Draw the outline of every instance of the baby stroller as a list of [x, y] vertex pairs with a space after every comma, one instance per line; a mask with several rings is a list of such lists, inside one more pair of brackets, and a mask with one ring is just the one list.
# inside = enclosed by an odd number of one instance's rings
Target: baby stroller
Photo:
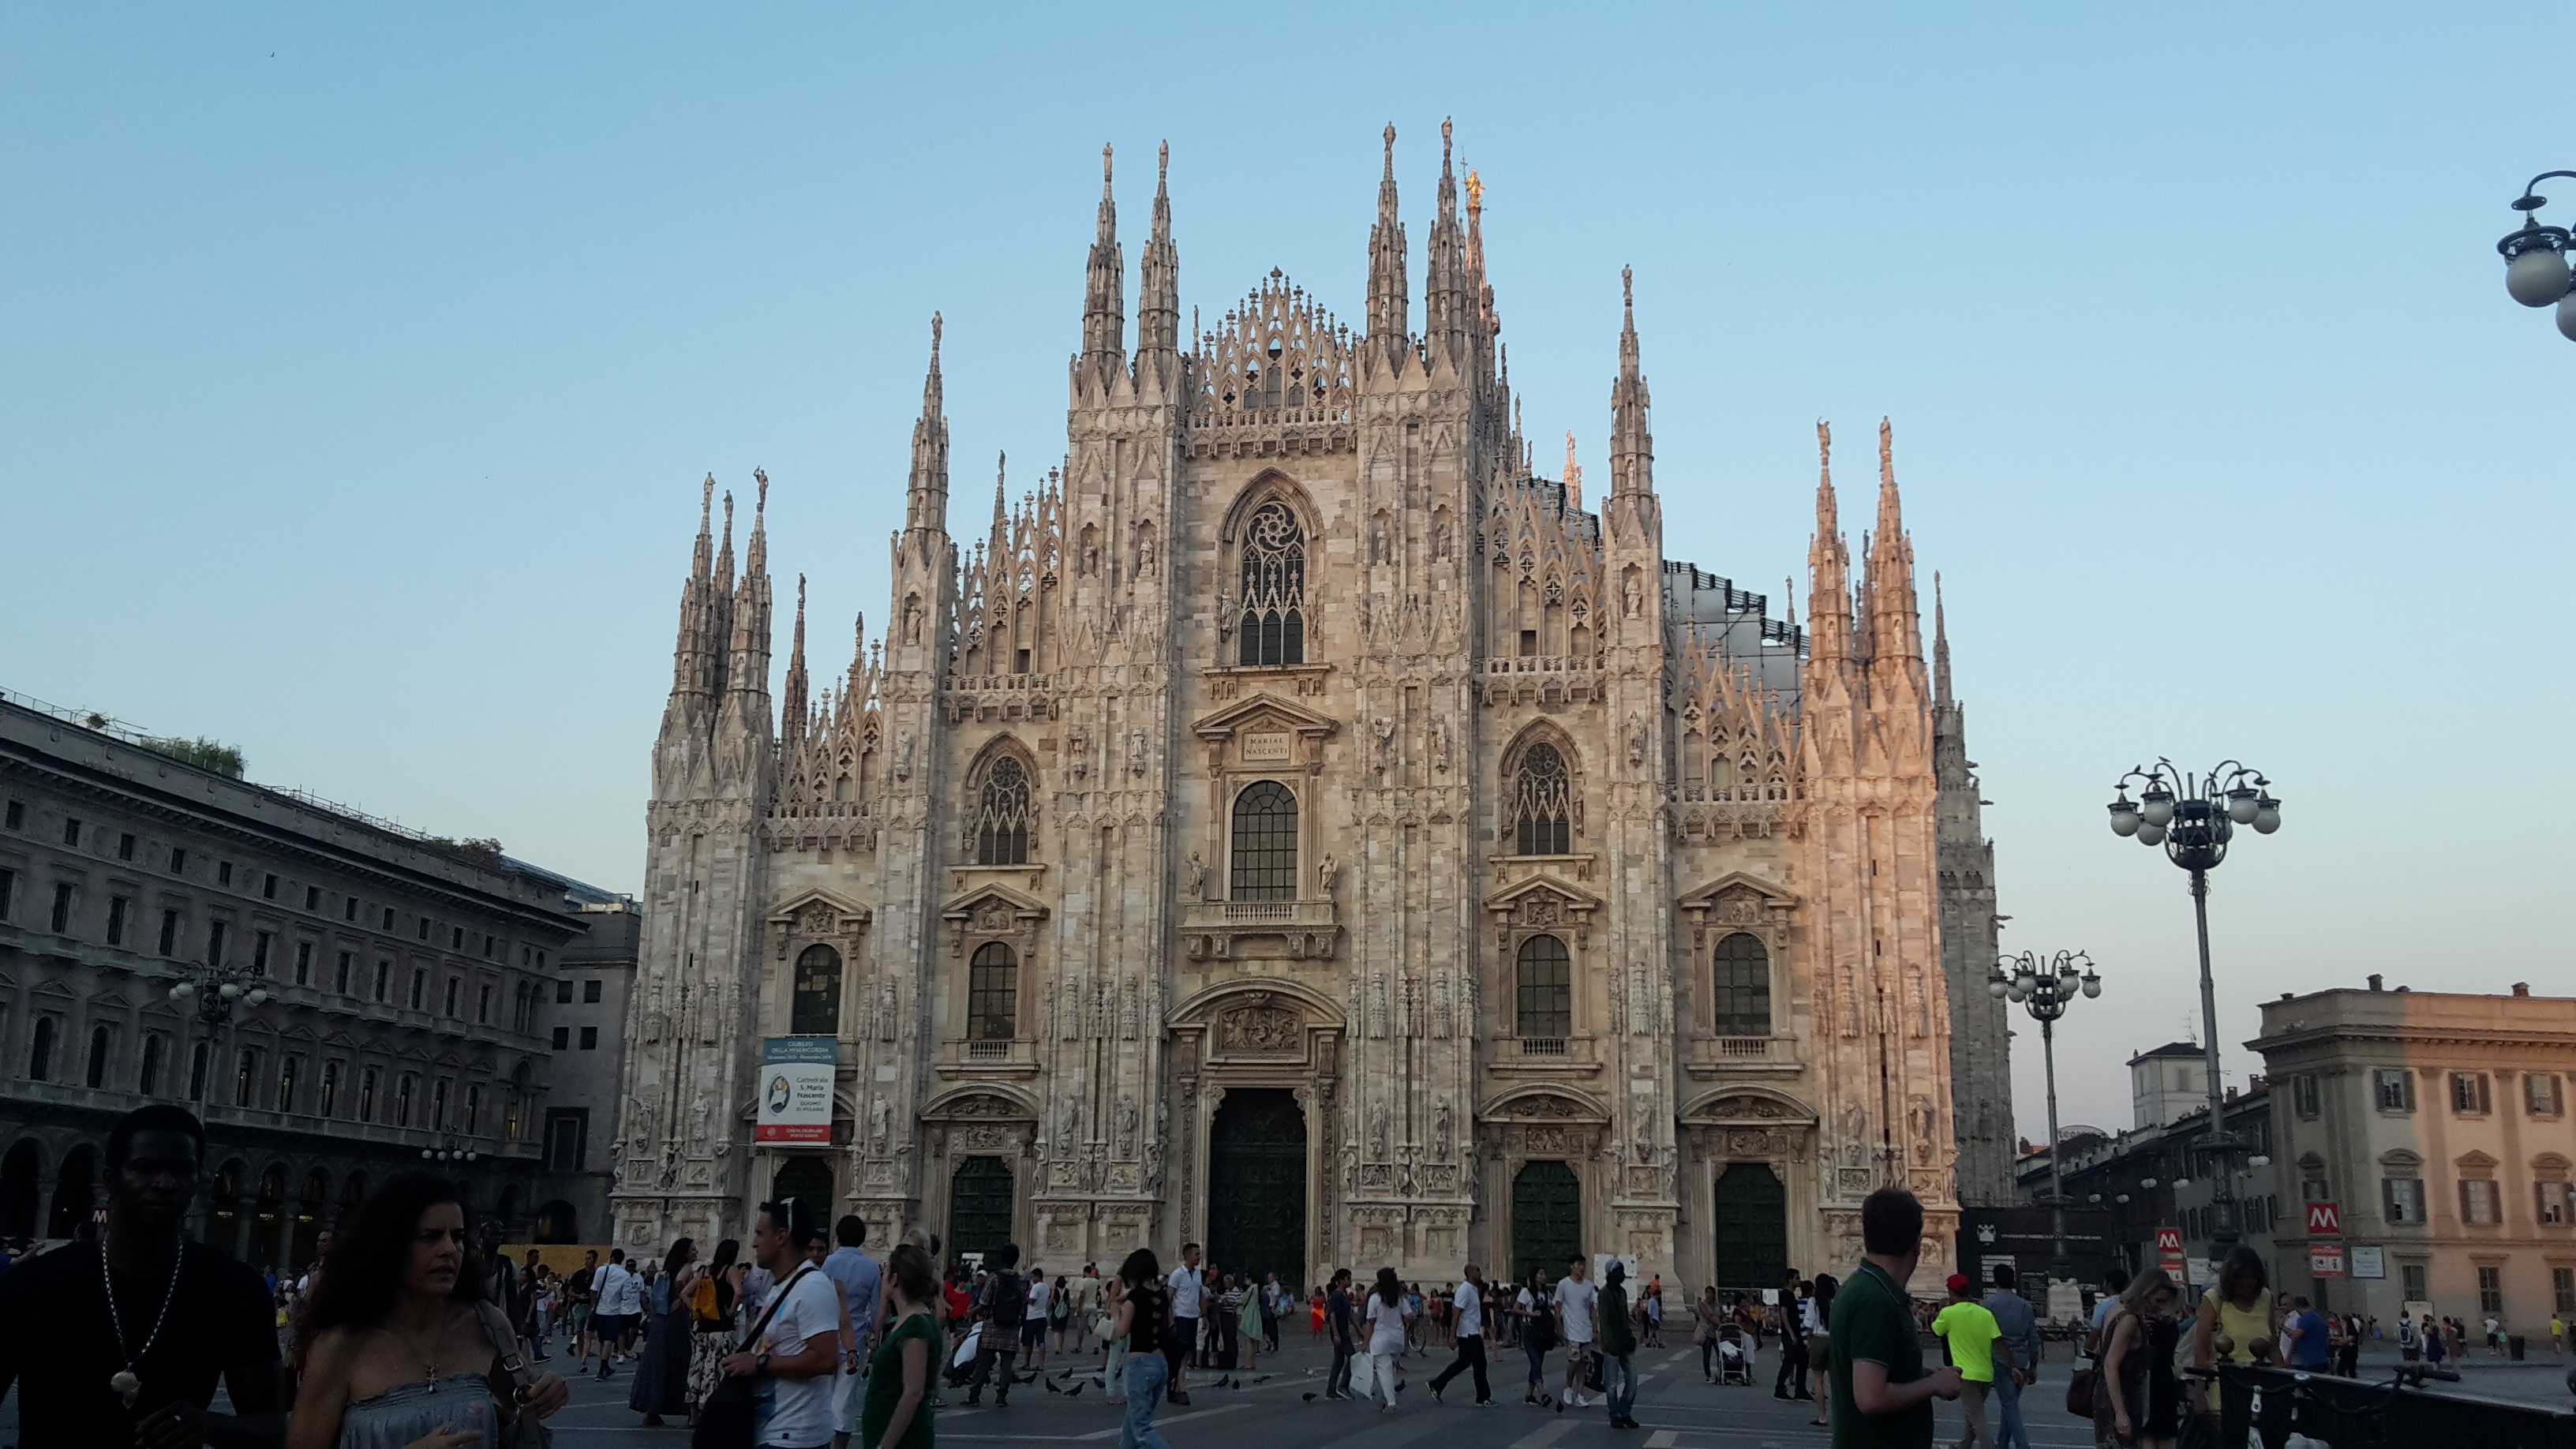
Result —
[[1718, 1385], [1755, 1386], [1753, 1356], [1740, 1325], [1729, 1322], [1718, 1327]]

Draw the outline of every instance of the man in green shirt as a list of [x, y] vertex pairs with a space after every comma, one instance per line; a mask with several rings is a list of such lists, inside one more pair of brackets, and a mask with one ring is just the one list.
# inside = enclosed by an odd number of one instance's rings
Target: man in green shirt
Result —
[[1914, 1317], [1905, 1287], [1916, 1268], [1922, 1241], [1923, 1209], [1912, 1193], [1892, 1186], [1872, 1193], [1862, 1207], [1864, 1257], [1835, 1298], [1829, 1330], [1833, 1449], [1930, 1449], [1936, 1432], [1931, 1400], [1958, 1398], [1962, 1377], [1955, 1365], [1925, 1371]]
[[2007, 1374], [2014, 1366], [2009, 1345], [2001, 1341], [2001, 1329], [1995, 1315], [1974, 1297], [1971, 1282], [1965, 1274], [1952, 1274], [1946, 1284], [1952, 1300], [1933, 1320], [1932, 1331], [1947, 1342], [1950, 1359], [1962, 1378], [1961, 1401], [1965, 1426], [1960, 1446], [1993, 1449], [1993, 1441], [1987, 1434], [1983, 1415], [1985, 1399], [1996, 1381], [1996, 1359], [1999, 1354]]

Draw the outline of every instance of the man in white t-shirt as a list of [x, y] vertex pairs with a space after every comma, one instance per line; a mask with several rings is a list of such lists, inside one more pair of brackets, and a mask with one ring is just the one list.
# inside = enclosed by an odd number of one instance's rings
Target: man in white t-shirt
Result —
[[1432, 1379], [1429, 1390], [1437, 1403], [1446, 1384], [1463, 1371], [1472, 1370], [1478, 1407], [1491, 1407], [1493, 1402], [1488, 1381], [1481, 1290], [1481, 1269], [1471, 1262], [1464, 1267], [1465, 1280], [1456, 1287], [1452, 1302], [1457, 1357], [1453, 1363]]
[[1187, 1406], [1190, 1402], [1186, 1394], [1185, 1371], [1190, 1356], [1196, 1349], [1202, 1305], [1202, 1276], [1199, 1270], [1200, 1245], [1188, 1242], [1182, 1249], [1182, 1265], [1174, 1269], [1167, 1279], [1172, 1325], [1164, 1347], [1170, 1366], [1167, 1396], [1171, 1403]]
[[1555, 1296], [1560, 1332], [1568, 1350], [1567, 1376], [1563, 1401], [1576, 1407], [1588, 1407], [1592, 1401], [1582, 1395], [1595, 1331], [1594, 1324], [1597, 1289], [1588, 1279], [1588, 1262], [1581, 1255], [1571, 1259], [1568, 1276], [1556, 1286]]
[[611, 1261], [597, 1270], [591, 1282], [595, 1301], [592, 1324], [601, 1348], [601, 1358], [597, 1377], [604, 1381], [612, 1377], [624, 1336], [624, 1314], [633, 1310], [627, 1306], [631, 1298], [640, 1307], [640, 1293], [630, 1293], [630, 1286], [640, 1286], [640, 1281], [626, 1266], [622, 1249], [611, 1249]]
[[[757, 1343], [722, 1360], [722, 1372], [729, 1377], [755, 1376], [756, 1420], [754, 1443], [760, 1449], [828, 1449], [835, 1431], [831, 1388], [841, 1360], [842, 1303], [832, 1281], [806, 1263], [801, 1234], [793, 1228], [791, 1203], [763, 1203], [754, 1225], [752, 1257], [779, 1282], [771, 1297], [784, 1297]], [[752, 1319], [769, 1312], [769, 1300], [764, 1300]]]

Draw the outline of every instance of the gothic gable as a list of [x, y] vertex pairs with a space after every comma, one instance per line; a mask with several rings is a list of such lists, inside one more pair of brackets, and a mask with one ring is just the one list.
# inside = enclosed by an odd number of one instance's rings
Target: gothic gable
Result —
[[1796, 909], [1800, 898], [1772, 882], [1740, 870], [1725, 874], [1681, 896], [1676, 905], [1691, 921], [1693, 948], [1704, 945], [1710, 930], [1752, 929], [1758, 932], [1785, 926], [1788, 913]]

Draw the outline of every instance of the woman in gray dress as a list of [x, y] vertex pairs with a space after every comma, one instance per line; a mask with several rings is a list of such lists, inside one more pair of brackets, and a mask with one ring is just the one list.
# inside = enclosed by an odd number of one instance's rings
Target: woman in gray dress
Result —
[[[410, 1171], [391, 1176], [338, 1228], [316, 1300], [302, 1327], [310, 1355], [289, 1431], [289, 1449], [466, 1449], [498, 1443], [503, 1394], [516, 1394], [501, 1366], [501, 1343], [517, 1348], [509, 1327], [481, 1296], [484, 1276], [466, 1239], [465, 1217], [454, 1182], [427, 1171]], [[534, 1380], [515, 1412], [550, 1415], [569, 1401], [564, 1379], [550, 1374]]]

